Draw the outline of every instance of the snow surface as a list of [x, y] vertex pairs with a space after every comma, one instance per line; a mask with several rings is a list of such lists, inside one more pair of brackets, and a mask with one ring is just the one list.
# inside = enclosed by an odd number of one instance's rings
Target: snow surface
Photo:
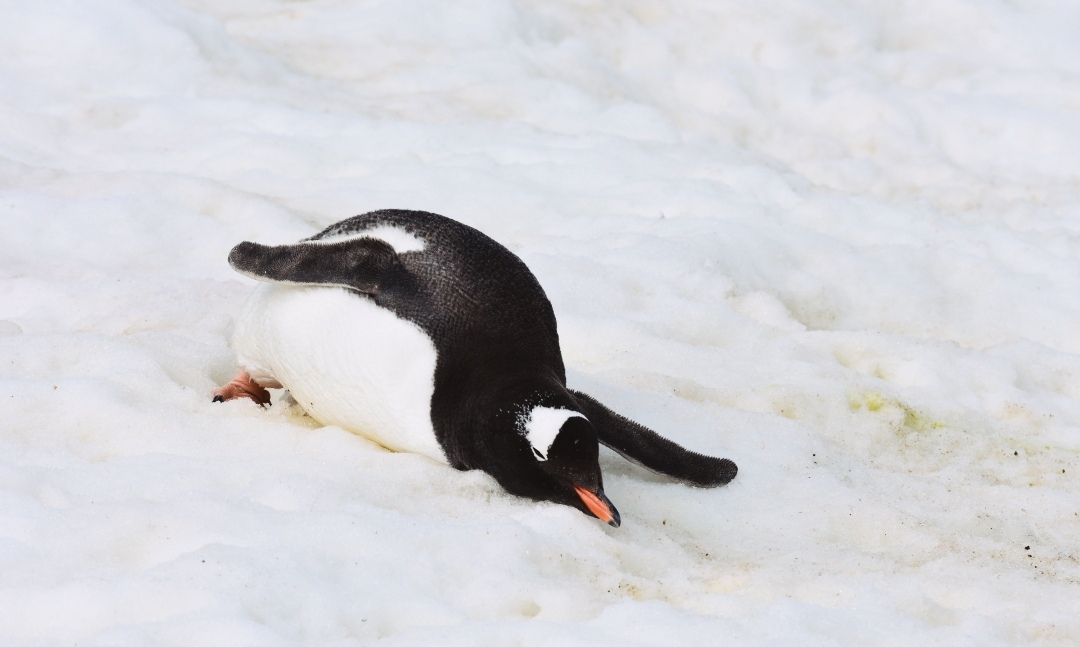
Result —
[[[1080, 5], [1070, 0], [658, 0], [290, 1], [258, 0], [7, 0], [0, 20], [0, 644], [10, 645], [1074, 645], [1080, 643], [1080, 30]], [[226, 254], [237, 241], [293, 242], [345, 217], [385, 207], [428, 209], [478, 227], [523, 257], [550, 293], [573, 385], [696, 450], [733, 458], [740, 474], [728, 487], [705, 490], [670, 482], [604, 452], [605, 488], [624, 519], [616, 530], [567, 507], [512, 498], [481, 472], [460, 473], [421, 456], [393, 453], [278, 404], [264, 411], [246, 400], [213, 405], [208, 392], [234, 372], [228, 330], [252, 284], [229, 269]]]

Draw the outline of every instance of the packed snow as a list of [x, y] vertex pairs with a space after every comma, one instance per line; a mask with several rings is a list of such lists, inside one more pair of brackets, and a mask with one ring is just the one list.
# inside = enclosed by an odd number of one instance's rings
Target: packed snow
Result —
[[[1080, 31], [1080, 6], [1070, 0], [626, 0], [411, 0], [53, 0], [3, 3], [0, 44], [0, 642], [5, 645], [1080, 645]], [[337, 427], [321, 427], [285, 401], [211, 403], [210, 392], [235, 372], [230, 329], [254, 283], [230, 270], [225, 257], [236, 242], [290, 243], [338, 220], [381, 207], [431, 210], [478, 228], [523, 257], [547, 291], [556, 313], [571, 385], [693, 449], [735, 460], [740, 473], [729, 486], [704, 490], [672, 482], [603, 451], [606, 492], [623, 516], [617, 530], [568, 507], [511, 497], [483, 472], [459, 472], [420, 455], [391, 452]]]

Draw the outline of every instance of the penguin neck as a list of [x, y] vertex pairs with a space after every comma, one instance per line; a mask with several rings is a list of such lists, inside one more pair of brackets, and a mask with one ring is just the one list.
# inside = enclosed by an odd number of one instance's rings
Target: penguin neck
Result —
[[533, 377], [508, 386], [501, 396], [501, 401], [514, 403], [513, 409], [518, 415], [529, 412], [538, 407], [578, 411], [578, 405], [567, 389], [560, 381], [553, 378], [546, 379]]

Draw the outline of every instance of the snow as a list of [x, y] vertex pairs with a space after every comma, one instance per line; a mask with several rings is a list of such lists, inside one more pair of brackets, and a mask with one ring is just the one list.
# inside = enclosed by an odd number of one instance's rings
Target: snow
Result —
[[[397, 2], [328, 0], [58, 0], [3, 4], [0, 55], [0, 643], [18, 645], [688, 645], [1074, 645], [1080, 642], [1080, 43], [1080, 7], [1066, 0], [774, 0]], [[570, 508], [509, 497], [484, 473], [460, 473], [421, 456], [391, 453], [336, 427], [321, 427], [289, 406], [209, 401], [235, 369], [228, 333], [252, 285], [225, 262], [235, 242], [291, 243], [343, 218], [378, 208], [429, 209], [477, 227], [521, 255], [553, 299], [571, 385], [696, 450], [732, 458], [741, 468], [731, 485], [706, 491], [671, 482], [603, 452], [606, 492], [623, 516], [615, 530]]]

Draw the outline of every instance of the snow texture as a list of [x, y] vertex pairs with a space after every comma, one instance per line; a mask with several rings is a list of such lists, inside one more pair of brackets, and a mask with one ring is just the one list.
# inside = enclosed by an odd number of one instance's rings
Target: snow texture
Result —
[[[58, 0], [2, 3], [0, 59], [0, 643], [7, 645], [630, 645], [1080, 645], [1080, 40], [1080, 6], [1070, 0], [626, 0], [412, 0]], [[420, 455], [391, 452], [335, 426], [322, 427], [282, 399], [266, 410], [246, 401], [211, 404], [209, 392], [234, 374], [230, 329], [254, 283], [230, 270], [225, 257], [236, 242], [291, 243], [341, 219], [377, 208], [427, 209], [475, 226], [521, 255], [547, 289], [557, 315], [571, 385], [694, 450], [734, 459], [739, 477], [722, 489], [687, 488], [602, 452], [605, 491], [623, 515], [617, 530], [568, 507], [510, 497], [482, 472], [459, 472]]]

